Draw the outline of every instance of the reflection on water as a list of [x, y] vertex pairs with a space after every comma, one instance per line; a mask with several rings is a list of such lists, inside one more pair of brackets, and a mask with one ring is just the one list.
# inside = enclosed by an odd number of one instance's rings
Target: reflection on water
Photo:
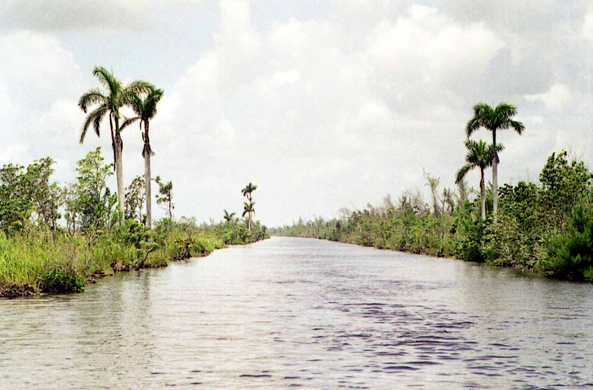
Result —
[[83, 294], [0, 301], [0, 389], [159, 389], [170, 385], [179, 388], [282, 388], [296, 386], [307, 388], [473, 388], [571, 388], [593, 386], [593, 286], [521, 276], [509, 270], [497, 270], [447, 259], [439, 259], [314, 240], [277, 238], [252, 245], [221, 250], [208, 257], [175, 264], [166, 269], [141, 271], [102, 280]]

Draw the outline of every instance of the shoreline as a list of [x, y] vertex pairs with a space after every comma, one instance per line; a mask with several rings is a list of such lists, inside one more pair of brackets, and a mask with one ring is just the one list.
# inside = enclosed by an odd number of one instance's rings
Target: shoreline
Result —
[[388, 248], [379, 248], [372, 246], [358, 244], [353, 242], [329, 240], [329, 239], [313, 237], [285, 236], [281, 235], [274, 235], [270, 237], [292, 238], [299, 239], [307, 239], [331, 242], [355, 246], [365, 248], [370, 248], [383, 251], [397, 252], [400, 253], [413, 256], [423, 256], [434, 259], [444, 259], [457, 261], [495, 269], [504, 269], [511, 270], [524, 276], [560, 281], [575, 283], [592, 283], [585, 281], [578, 281], [559, 279], [550, 277], [541, 272], [530, 269], [526, 269], [518, 267], [497, 265], [486, 262], [469, 261], [446, 255], [435, 256], [428, 253], [417, 253]]

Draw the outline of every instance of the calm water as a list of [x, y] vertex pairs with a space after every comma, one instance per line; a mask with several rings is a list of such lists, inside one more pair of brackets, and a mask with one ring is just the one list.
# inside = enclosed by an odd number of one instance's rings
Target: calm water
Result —
[[174, 264], [165, 269], [136, 272], [102, 280], [83, 294], [0, 301], [0, 389], [94, 389], [229, 388], [324, 388], [387, 389], [412, 387], [441, 389], [474, 388], [593, 388], [593, 286], [523, 277], [508, 270], [497, 270], [447, 259], [438, 259], [315, 240], [275, 238], [252, 245], [221, 250], [208, 257]]

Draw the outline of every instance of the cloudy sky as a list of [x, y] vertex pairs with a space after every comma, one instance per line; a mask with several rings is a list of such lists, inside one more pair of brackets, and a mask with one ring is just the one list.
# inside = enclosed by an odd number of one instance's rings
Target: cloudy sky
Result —
[[[257, 217], [270, 227], [291, 222], [299, 217], [334, 217], [340, 207], [362, 208], [389, 193], [395, 196], [407, 189], [426, 190], [422, 169], [441, 179], [441, 185], [451, 186], [464, 158], [464, 127], [477, 101], [494, 105], [503, 100], [515, 104], [526, 129], [523, 137], [507, 131], [498, 137], [506, 146], [499, 168], [500, 182], [535, 181], [548, 155], [567, 147], [590, 164], [593, 160], [593, 3], [586, 0], [496, 0], [415, 1], [399, 0], [102, 0], [3, 0], [0, 4], [0, 163], [25, 163], [49, 155], [57, 161], [55, 178], [62, 183], [75, 180], [75, 162], [100, 144], [107, 160], [112, 160], [107, 128], [100, 139], [91, 133], [83, 145], [77, 143], [84, 115], [76, 105], [80, 94], [99, 85], [91, 71], [96, 64], [110, 68], [121, 81], [147, 80], [166, 91], [152, 126], [153, 173], [173, 182], [177, 216], [196, 216], [200, 221], [221, 220], [223, 209], [241, 212], [243, 199], [240, 191], [249, 181], [259, 185], [255, 195]], [[124, 131], [124, 174], [126, 184], [143, 172], [140, 133], [135, 127]], [[490, 140], [490, 134], [482, 130], [475, 136]], [[469, 176], [470, 184], [477, 186], [477, 172]]]

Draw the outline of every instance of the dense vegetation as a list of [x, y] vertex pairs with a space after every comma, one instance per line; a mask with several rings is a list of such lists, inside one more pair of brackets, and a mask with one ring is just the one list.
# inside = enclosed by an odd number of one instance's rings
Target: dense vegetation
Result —
[[42, 292], [57, 292], [82, 291], [87, 281], [93, 278], [133, 269], [166, 266], [169, 261], [204, 255], [228, 244], [242, 244], [264, 239], [266, 229], [257, 221], [249, 227], [249, 220], [232, 219], [223, 223], [198, 225], [194, 219], [182, 218], [173, 221], [172, 210], [173, 183], [159, 181], [159, 198], [166, 207], [168, 217], [158, 221], [152, 230], [145, 225], [146, 216], [143, 212], [143, 178], [137, 176], [126, 190], [126, 222], [120, 226], [120, 213], [116, 194], [112, 194], [106, 183], [107, 177], [113, 174], [111, 165], [106, 165], [98, 147], [77, 164], [77, 182], [62, 187], [51, 181], [54, 161], [48, 158], [37, 161], [27, 167], [7, 165], [0, 169], [0, 296], [10, 296]]
[[[453, 256], [460, 259], [531, 270], [553, 277], [575, 280], [593, 280], [593, 198], [592, 175], [582, 161], [569, 158], [566, 152], [550, 155], [539, 177], [539, 183], [520, 182], [515, 185], [505, 184], [496, 191], [496, 177], [494, 172], [494, 185], [487, 190], [484, 181], [484, 169], [497, 166], [502, 146], [495, 141], [489, 145], [483, 141], [475, 142], [468, 138], [481, 125], [496, 134], [496, 130], [512, 128], [520, 135], [525, 128], [511, 117], [517, 113], [513, 106], [503, 103], [493, 109], [483, 104], [474, 106], [474, 116], [468, 123], [466, 131], [468, 137], [466, 164], [456, 175], [457, 190], [439, 190], [439, 180], [424, 173], [432, 196], [432, 204], [427, 204], [417, 192], [407, 191], [394, 202], [388, 195], [381, 206], [368, 205], [364, 210], [341, 210], [341, 217], [325, 221], [321, 218], [305, 222], [301, 220], [289, 226], [270, 229], [272, 235], [311, 237], [436, 256]], [[481, 171], [480, 197], [473, 197], [464, 180], [465, 174], [474, 167]]]
[[[245, 244], [266, 238], [265, 227], [252, 220], [254, 212], [251, 194], [258, 186], [248, 185], [249, 208], [246, 219], [228, 218], [225, 223], [197, 225], [195, 219], [181, 218], [174, 221], [173, 182], [151, 177], [151, 157], [154, 153], [150, 140], [150, 122], [157, 113], [157, 106], [165, 92], [140, 79], [125, 85], [104, 67], [95, 67], [93, 73], [99, 80], [100, 86], [83, 93], [78, 104], [81, 110], [88, 114], [83, 123], [80, 139], [82, 144], [90, 128], [100, 137], [103, 122], [108, 122], [113, 149], [114, 165], [106, 165], [99, 147], [77, 163], [77, 181], [61, 187], [51, 179], [55, 162], [49, 157], [36, 161], [27, 167], [10, 164], [0, 168], [0, 297], [34, 294], [41, 292], [78, 292], [83, 290], [86, 283], [98, 277], [132, 269], [166, 266], [169, 261], [207, 254], [228, 244]], [[136, 176], [124, 192], [121, 132], [134, 123], [139, 124], [144, 145], [142, 153], [145, 164], [144, 176]], [[164, 206], [168, 215], [153, 227], [151, 181], [158, 184], [157, 204]], [[117, 181], [117, 192], [113, 194], [105, 182], [115, 169]], [[126, 106], [136, 115], [128, 119], [120, 111]]]

